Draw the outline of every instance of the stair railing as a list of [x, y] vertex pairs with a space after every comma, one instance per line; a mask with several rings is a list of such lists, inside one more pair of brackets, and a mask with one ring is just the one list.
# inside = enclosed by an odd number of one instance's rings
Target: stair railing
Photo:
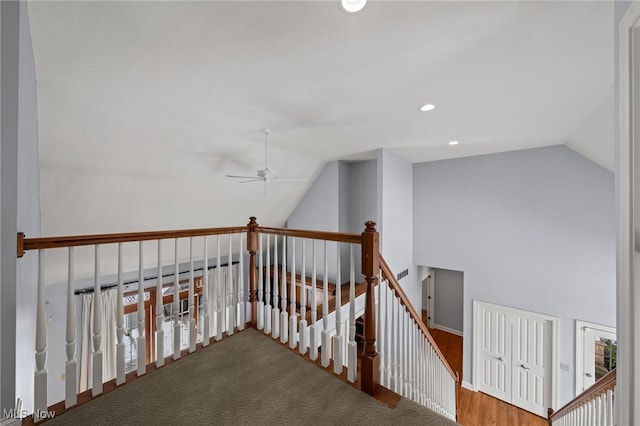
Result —
[[[94, 301], [103, 298], [104, 277], [111, 272], [117, 283], [117, 313], [116, 371], [113, 380], [103, 372], [104, 331], [101, 309], [95, 309], [90, 339], [91, 354], [90, 393], [81, 397], [86, 400], [153, 370], [250, 325], [319, 362], [373, 396], [379, 395], [380, 384], [455, 420], [457, 379], [379, 252], [379, 235], [373, 222], [367, 222], [363, 234], [356, 234], [263, 227], [252, 216], [247, 226], [236, 227], [59, 237], [29, 238], [18, 234], [18, 258], [28, 251], [37, 251], [38, 265], [34, 406], [34, 413], [46, 414], [51, 405], [62, 411], [78, 404], [78, 359], [74, 294], [77, 280], [87, 278], [86, 264], [92, 266]], [[67, 288], [65, 402], [51, 401], [47, 394], [47, 315], [45, 283], [60, 278], [45, 278], [45, 253], [50, 250], [47, 262], [67, 265], [64, 272]], [[125, 270], [131, 271], [131, 264], [137, 264], [137, 320], [138, 327], [136, 371], [125, 374], [123, 294]], [[364, 339], [362, 353], [358, 356], [355, 320], [364, 317]], [[175, 334], [164, 349], [165, 306], [172, 304], [169, 333]], [[237, 273], [220, 274], [223, 261], [238, 263]], [[188, 294], [188, 311], [184, 312], [180, 303], [186, 290]], [[143, 284], [150, 278], [156, 279], [152, 291]], [[195, 277], [195, 263], [204, 271], [201, 277]], [[202, 282], [203, 288], [196, 296], [195, 281]], [[117, 272], [108, 269], [105, 265], [116, 265]], [[195, 306], [200, 296], [202, 312]], [[166, 291], [169, 284], [175, 296]], [[185, 326], [187, 347], [183, 344]], [[149, 300], [153, 293], [156, 301]]]
[[457, 396], [459, 377], [450, 366], [419, 315], [410, 302], [385, 260], [381, 256], [380, 260], [381, 272], [381, 284], [379, 288], [379, 304], [380, 319], [377, 324], [378, 334], [378, 346], [380, 350], [380, 381], [386, 387], [454, 421], [457, 413]]
[[616, 389], [616, 370], [614, 369], [608, 373], [574, 399], [555, 412], [550, 407], [548, 413], [548, 420], [550, 425], [559, 426], [571, 426], [575, 425], [586, 426], [614, 426], [614, 401]]
[[[89, 279], [93, 281], [93, 303], [102, 303], [104, 275], [115, 275], [117, 291], [115, 366], [114, 377], [108, 377], [103, 368], [105, 328], [100, 304], [93, 312], [90, 342], [85, 342], [91, 349], [89, 379], [90, 397], [102, 394], [106, 387], [111, 388], [123, 384], [131, 377], [144, 375], [150, 369], [162, 367], [165, 363], [164, 332], [164, 304], [172, 303], [172, 322], [167, 332], [173, 332], [172, 355], [173, 360], [210, 343], [212, 338], [219, 339], [245, 327], [245, 311], [247, 292], [244, 288], [243, 271], [243, 238], [249, 227], [237, 227], [59, 237], [25, 238], [24, 234], [18, 233], [17, 256], [21, 257], [28, 251], [37, 251], [38, 271], [36, 306], [34, 397], [34, 421], [43, 420], [52, 404], [62, 411], [78, 404], [79, 378], [77, 372], [79, 356], [76, 334], [77, 325], [74, 296], [77, 279], [87, 279], [87, 264], [93, 271]], [[67, 290], [66, 305], [66, 334], [65, 393], [64, 402], [52, 401], [47, 392], [48, 383], [47, 306], [45, 291], [45, 253], [51, 266], [67, 265], [64, 272]], [[137, 294], [134, 298], [137, 305], [136, 371], [125, 375], [124, 310], [124, 270], [137, 262]], [[215, 264], [220, 272], [221, 257], [226, 257], [230, 265], [234, 256], [239, 260], [238, 275], [234, 280], [230, 271], [225, 279], [209, 279], [208, 250], [214, 241], [217, 248]], [[195, 279], [194, 262], [198, 258], [203, 265], [203, 317], [199, 319], [195, 304]], [[146, 280], [145, 269], [157, 267], [154, 273], [156, 300], [151, 302], [155, 316], [155, 331], [150, 317], [145, 313], [151, 291], [143, 285]], [[185, 290], [188, 292], [188, 312], [183, 312], [179, 303]], [[172, 281], [173, 294], [164, 295], [167, 286], [164, 281]], [[149, 364], [151, 351], [157, 353], [155, 365]], [[106, 253], [111, 255], [110, 270], [104, 261]], [[187, 348], [181, 343], [186, 333]], [[183, 333], [184, 321], [188, 332]], [[78, 275], [79, 266], [85, 267]], [[127, 257], [122, 256], [127, 249]]]

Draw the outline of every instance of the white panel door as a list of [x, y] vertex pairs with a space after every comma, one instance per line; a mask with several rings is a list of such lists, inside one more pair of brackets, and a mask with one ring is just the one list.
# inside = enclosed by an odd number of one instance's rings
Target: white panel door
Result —
[[506, 312], [495, 310], [490, 310], [481, 305], [478, 317], [481, 323], [480, 346], [479, 354], [480, 362], [479, 390], [502, 400], [511, 400], [511, 333]]
[[517, 314], [512, 317], [513, 325], [513, 343], [512, 388], [512, 404], [544, 417], [547, 415], [547, 410], [551, 405], [551, 377], [548, 373], [551, 368], [551, 321]]
[[481, 302], [474, 302], [474, 327], [476, 335], [474, 346], [474, 359], [477, 373], [474, 377], [478, 390], [546, 418], [548, 408], [552, 406], [553, 349], [554, 334], [557, 329], [557, 320], [547, 316]]

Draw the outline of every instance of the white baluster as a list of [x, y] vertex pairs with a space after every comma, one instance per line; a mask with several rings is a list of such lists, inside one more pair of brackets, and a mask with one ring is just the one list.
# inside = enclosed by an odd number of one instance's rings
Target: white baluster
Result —
[[38, 276], [37, 299], [36, 322], [35, 355], [36, 370], [34, 376], [34, 411], [38, 413], [45, 413], [48, 407], [47, 394], [47, 371], [46, 367], [47, 353], [47, 319], [45, 293], [44, 270], [44, 250], [38, 250]]
[[[220, 237], [218, 234], [217, 239], [217, 252], [216, 275], [215, 291], [216, 295], [215, 311], [216, 331], [216, 341], [220, 341], [223, 337], [223, 333], [225, 329], [226, 305], [225, 284], [222, 279], [221, 270], [221, 244]], [[228, 265], [228, 270], [231, 271], [232, 267]]]
[[299, 353], [305, 354], [309, 345], [308, 333], [306, 317], [306, 304], [307, 302], [306, 295], [306, 241], [303, 237], [302, 242], [301, 281], [300, 322], [299, 327], [300, 331], [299, 338]]
[[379, 369], [378, 373], [379, 377], [379, 383], [384, 384], [384, 344], [386, 336], [384, 334], [384, 330], [385, 312], [383, 311], [382, 290], [383, 282], [380, 270], [378, 273], [378, 284], [374, 291], [377, 293], [377, 301], [376, 326], [376, 347], [378, 351], [379, 365]]
[[353, 383], [356, 379], [357, 375], [357, 345], [355, 341], [355, 334], [356, 330], [355, 321], [355, 268], [353, 244], [350, 244], [350, 279], [349, 322], [348, 360], [347, 364], [348, 374], [348, 380]]
[[427, 364], [426, 351], [425, 346], [426, 344], [424, 336], [421, 333], [419, 339], [421, 366], [419, 379], [420, 383], [420, 403], [425, 406], [427, 405], [426, 393], [425, 392], [426, 368]]
[[246, 322], [246, 310], [247, 308], [245, 292], [244, 271], [244, 253], [243, 246], [245, 234], [241, 233], [239, 235], [239, 253], [238, 276], [238, 290], [239, 288], [238, 297], [238, 330], [244, 330]]
[[403, 312], [403, 325], [404, 329], [403, 336], [403, 349], [404, 351], [402, 361], [403, 361], [404, 395], [408, 398], [410, 398], [411, 392], [410, 378], [411, 374], [410, 369], [410, 341], [409, 324], [410, 318], [408, 313], [405, 309]]
[[179, 261], [179, 253], [178, 240], [176, 237], [175, 242], [174, 273], [175, 277], [174, 282], [173, 305], [172, 309], [173, 317], [173, 359], [176, 360], [181, 357], [181, 332], [180, 313], [181, 309], [180, 296], [180, 284]]
[[413, 319], [410, 316], [410, 348], [409, 352], [410, 356], [410, 382], [411, 391], [410, 396], [412, 400], [416, 401], [417, 397], [416, 396], [416, 356], [417, 352], [415, 342], [416, 344], [416, 325]]
[[340, 245], [339, 241], [336, 245], [337, 260], [336, 285], [335, 308], [336, 334], [333, 338], [332, 346], [333, 348], [333, 370], [335, 374], [340, 374], [343, 369], [343, 361], [344, 339], [342, 328], [342, 310], [341, 291], [342, 287], [341, 276], [341, 258]]
[[137, 355], [137, 375], [140, 376], [146, 373], [146, 339], [144, 297], [144, 275], [143, 264], [144, 260], [143, 255], [143, 242], [139, 241], [139, 258], [138, 291], [138, 297], [137, 310], [138, 324]]
[[323, 293], [322, 309], [323, 315], [323, 330], [321, 334], [322, 353], [321, 364], [324, 368], [330, 365], [331, 346], [329, 324], [328, 295], [328, 277], [329, 273], [328, 269], [327, 246], [327, 242], [323, 240], [324, 250], [324, 262]]
[[273, 298], [272, 321], [272, 338], [278, 338], [280, 334], [280, 319], [279, 296], [278, 256], [278, 239], [277, 235], [274, 235], [274, 261], [272, 270], [273, 272]]
[[100, 276], [100, 246], [95, 244], [94, 278], [93, 320], [94, 318], [92, 334], [93, 346], [92, 368], [93, 366], [92, 385], [92, 397], [102, 393], [103, 389], [103, 355], [101, 346], [102, 336], [102, 318]]
[[124, 318], [123, 287], [122, 264], [123, 266], [122, 243], [118, 243], [118, 264], [117, 287], [117, 304], [116, 327], [117, 344], [116, 347], [116, 384], [120, 385], [125, 383], [125, 356], [124, 333]]
[[266, 290], [265, 299], [266, 303], [264, 316], [265, 320], [264, 329], [265, 334], [270, 334], [272, 330], [272, 318], [271, 295], [272, 281], [271, 276], [271, 272], [272, 268], [270, 258], [270, 236], [271, 235], [267, 234], [266, 255], [266, 271], [260, 272], [265, 275], [266, 282], [265, 283], [265, 292]]
[[296, 238], [292, 236], [292, 247], [291, 256], [292, 256], [290, 282], [291, 284], [290, 291], [290, 312], [289, 335], [289, 346], [292, 350], [296, 347], [298, 339], [297, 334], [298, 333], [297, 326], [298, 322], [296, 312], [296, 273], [295, 269], [296, 263], [296, 243], [295, 245]]
[[258, 330], [264, 330], [264, 310], [265, 306], [264, 299], [264, 288], [263, 249], [263, 235], [261, 232], [258, 236], [258, 241], [259, 245], [258, 250], [258, 293], [257, 322], [257, 326]]
[[195, 308], [194, 268], [193, 257], [193, 237], [190, 237], [189, 242], [189, 272], [188, 295], [189, 303], [188, 301], [189, 311], [189, 352], [191, 353], [195, 352], [197, 339], [195, 315], [196, 315]]
[[75, 357], [76, 349], [76, 324], [74, 300], [74, 247], [68, 247], [68, 271], [67, 294], [66, 331], [66, 350], [67, 360], [65, 364], [65, 409], [77, 404], [77, 361]]
[[209, 286], [210, 286], [209, 280], [208, 253], [207, 236], [203, 236], [204, 259], [203, 270], [203, 308], [202, 331], [202, 346], [205, 347], [209, 345], [211, 336], [210, 329], [210, 318], [209, 314], [210, 304]]
[[596, 409], [596, 426], [603, 426], [604, 424], [604, 417], [605, 411], [603, 408], [603, 395], [601, 394], [596, 397], [595, 405]]
[[161, 248], [162, 244], [162, 240], [158, 240], [158, 262], [157, 273], [156, 296], [156, 331], [155, 335], [156, 345], [156, 367], [162, 367], [164, 364], [164, 331], [162, 327], [164, 322], [163, 307], [163, 294], [162, 290], [163, 286], [162, 259], [162, 253]]
[[389, 370], [388, 361], [389, 363], [388, 350], [389, 344], [388, 342], [390, 337], [388, 324], [390, 319], [390, 311], [388, 305], [388, 296], [387, 281], [382, 279], [379, 283], [380, 290], [379, 299], [379, 304], [381, 313], [380, 317], [381, 325], [381, 335], [383, 335], [383, 339], [382, 344], [376, 344], [379, 348], [380, 364], [380, 383], [389, 389], [390, 383], [388, 372]]
[[393, 300], [393, 319], [394, 323], [393, 330], [394, 334], [393, 349], [393, 371], [392, 375], [393, 379], [393, 389], [396, 393], [400, 393], [401, 385], [400, 386], [401, 381], [399, 368], [400, 356], [400, 348], [401, 344], [400, 335], [400, 304], [398, 299], [394, 295]]
[[227, 293], [226, 302], [225, 300], [227, 319], [227, 335], [229, 336], [233, 335], [236, 321], [236, 290], [233, 279], [232, 246], [232, 234], [228, 234], [228, 239], [229, 245], [228, 256]]
[[281, 313], [280, 324], [281, 328], [280, 335], [280, 343], [287, 343], [288, 339], [288, 323], [287, 300], [287, 288], [286, 251], [287, 241], [286, 236], [283, 236], [282, 247], [282, 280], [281, 284], [282, 288], [281, 295]]
[[614, 395], [614, 391], [613, 391], [609, 389], [606, 393], [606, 400], [607, 410], [606, 425], [609, 426], [613, 426], [614, 424], [614, 404], [613, 399]]
[[316, 240], [312, 240], [312, 275], [311, 308], [311, 324], [309, 334], [310, 356], [310, 360], [316, 360], [318, 357], [318, 346], [316, 328], [317, 330], [317, 311], [316, 288]]

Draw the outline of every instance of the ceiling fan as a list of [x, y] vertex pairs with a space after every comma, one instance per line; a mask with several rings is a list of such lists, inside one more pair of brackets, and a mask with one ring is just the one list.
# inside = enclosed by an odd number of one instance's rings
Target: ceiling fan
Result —
[[272, 182], [301, 181], [307, 180], [303, 177], [289, 177], [277, 176], [277, 172], [268, 167], [268, 137], [271, 131], [268, 127], [260, 130], [265, 136], [265, 167], [257, 171], [257, 174], [253, 176], [239, 175], [231, 175], [227, 174], [226, 177], [237, 179], [243, 179], [237, 182], [239, 183], [264, 182], [265, 186], [265, 193], [266, 191], [266, 184]]

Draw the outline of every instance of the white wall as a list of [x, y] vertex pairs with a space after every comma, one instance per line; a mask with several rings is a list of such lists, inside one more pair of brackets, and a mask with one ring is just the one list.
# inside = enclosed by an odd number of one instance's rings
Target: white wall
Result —
[[615, 235], [613, 174], [563, 146], [543, 148], [425, 163], [414, 164], [414, 258], [416, 263], [463, 271], [465, 279], [464, 310], [464, 381], [471, 381], [472, 374], [472, 303], [475, 299], [560, 317], [559, 362], [570, 364], [570, 372], [559, 371], [559, 404], [573, 398], [575, 383], [575, 320], [580, 319], [611, 326], [615, 326]]
[[37, 282], [37, 253], [29, 253], [21, 259], [15, 259], [16, 232], [20, 231], [31, 237], [38, 237], [41, 231], [38, 145], [38, 114], [35, 70], [26, 2], [3, 2], [2, 7], [2, 174], [2, 255], [2, 342], [2, 408], [13, 408], [16, 396], [22, 398], [25, 409], [31, 410], [33, 406], [33, 374], [35, 367], [35, 298]]
[[422, 290], [414, 260], [413, 251], [413, 219], [414, 215], [413, 202], [413, 168], [412, 163], [387, 150], [378, 150], [378, 231], [380, 232], [381, 252], [395, 275], [406, 269], [410, 270], [408, 276], [401, 279], [400, 284], [414, 307], [419, 313], [422, 308]]

